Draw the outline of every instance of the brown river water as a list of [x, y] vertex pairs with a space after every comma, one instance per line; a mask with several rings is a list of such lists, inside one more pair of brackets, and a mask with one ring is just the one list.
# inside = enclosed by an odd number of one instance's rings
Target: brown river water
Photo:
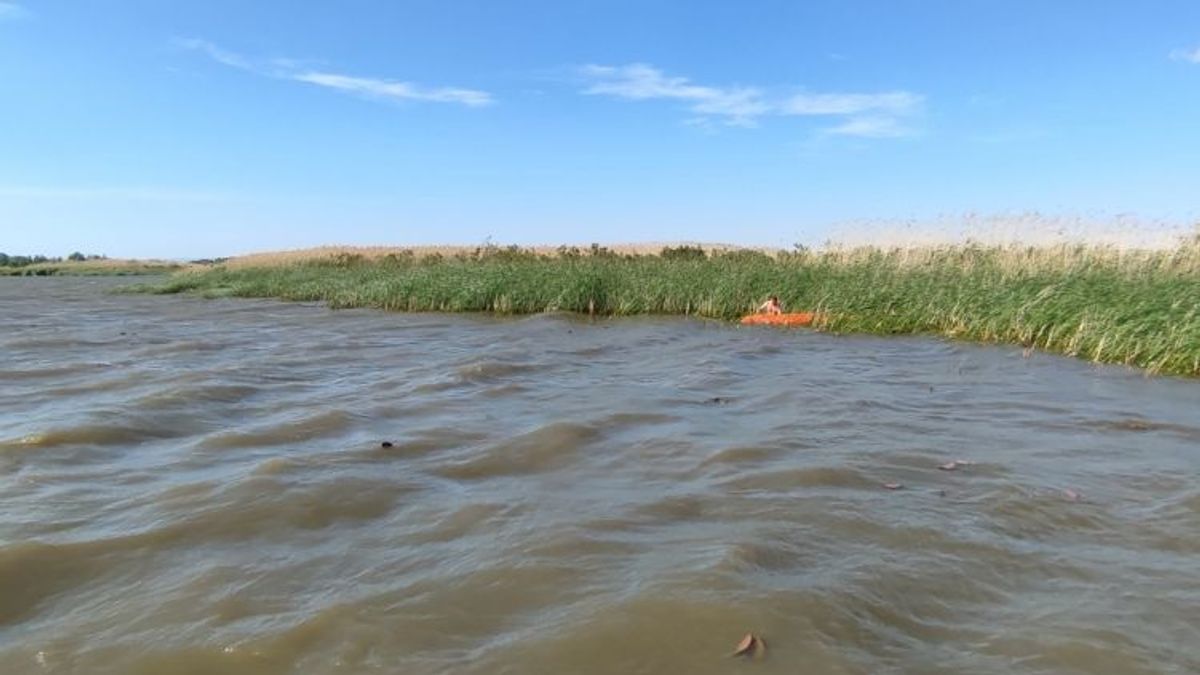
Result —
[[[314, 304], [110, 294], [123, 280], [0, 278], [0, 673], [308, 674], [875, 673], [1200, 673], [1200, 383], [1047, 355], [919, 338], [848, 337], [675, 318], [596, 320], [562, 314], [516, 318], [330, 310]], [[757, 659], [729, 655], [748, 631], [767, 644]]]

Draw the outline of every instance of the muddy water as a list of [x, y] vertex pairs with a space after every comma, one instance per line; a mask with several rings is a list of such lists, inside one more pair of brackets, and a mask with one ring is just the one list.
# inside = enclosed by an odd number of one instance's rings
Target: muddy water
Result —
[[[1200, 385], [1060, 358], [922, 339], [854, 338], [666, 318], [596, 321], [560, 315], [512, 319], [327, 310], [321, 306], [257, 301], [109, 295], [113, 281], [0, 278], [0, 673], [922, 673], [1188, 673], [1200, 669]], [[730, 650], [751, 630], [768, 644], [761, 659], [731, 659]]]

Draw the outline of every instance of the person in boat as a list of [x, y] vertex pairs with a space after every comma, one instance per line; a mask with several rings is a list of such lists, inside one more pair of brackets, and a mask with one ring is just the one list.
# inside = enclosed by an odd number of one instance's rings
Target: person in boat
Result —
[[759, 313], [772, 314], [782, 314], [783, 312], [777, 296], [773, 295], [757, 309]]

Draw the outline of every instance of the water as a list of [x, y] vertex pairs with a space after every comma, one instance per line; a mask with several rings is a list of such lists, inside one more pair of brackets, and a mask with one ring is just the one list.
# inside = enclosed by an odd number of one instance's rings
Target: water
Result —
[[[598, 320], [559, 315], [518, 318], [392, 314], [263, 301], [110, 295], [118, 281], [0, 278], [0, 673], [922, 673], [1187, 673], [1200, 671], [1200, 384], [1039, 354], [915, 338], [840, 337], [670, 318]], [[760, 660], [728, 656], [747, 631], [762, 636], [768, 649]]]

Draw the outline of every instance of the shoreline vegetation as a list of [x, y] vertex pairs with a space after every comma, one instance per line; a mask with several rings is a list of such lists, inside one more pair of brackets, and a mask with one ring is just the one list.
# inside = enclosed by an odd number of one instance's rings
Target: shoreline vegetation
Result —
[[778, 295], [786, 310], [818, 312], [817, 329], [840, 333], [927, 334], [984, 343], [1005, 343], [1107, 363], [1135, 366], [1157, 374], [1200, 376], [1200, 238], [1200, 234], [1172, 248], [1147, 250], [1070, 244], [1038, 247], [967, 244], [923, 247], [771, 251], [685, 245], [638, 252], [623, 252], [603, 247], [542, 249], [486, 246], [470, 250], [350, 249], [252, 256], [179, 272], [162, 282], [134, 289], [142, 292], [199, 294], [208, 297], [253, 297], [324, 302], [334, 308], [374, 308], [394, 311], [481, 312], [523, 314], [562, 311], [608, 316], [687, 315], [732, 321], [751, 312], [769, 295]]
[[167, 261], [112, 259], [99, 257], [79, 258], [49, 259], [26, 258], [27, 262], [16, 264], [4, 264], [0, 260], [0, 276], [130, 276], [170, 274], [185, 269], [185, 264]]

